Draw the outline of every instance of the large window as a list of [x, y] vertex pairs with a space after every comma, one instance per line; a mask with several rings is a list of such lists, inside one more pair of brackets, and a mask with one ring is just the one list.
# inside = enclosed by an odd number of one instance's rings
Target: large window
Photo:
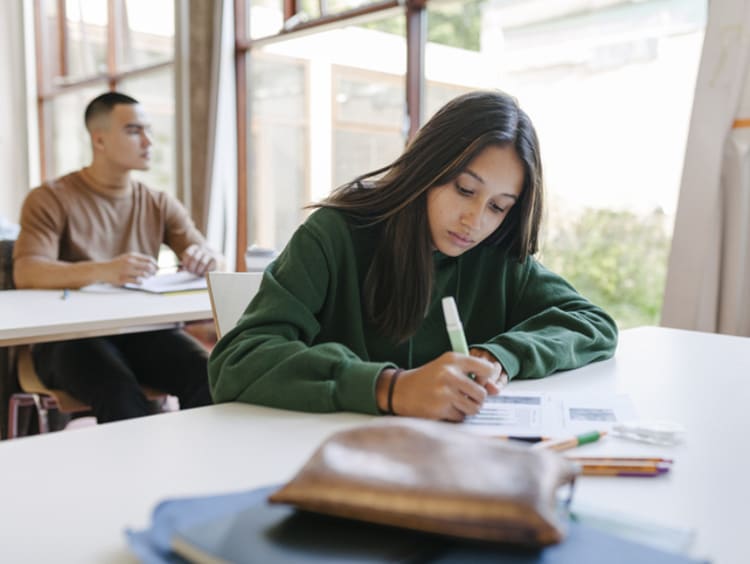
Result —
[[[452, 97], [472, 89], [495, 88], [514, 94], [535, 123], [541, 142], [548, 201], [541, 261], [565, 276], [584, 294], [610, 311], [622, 327], [658, 323], [680, 177], [707, 10], [707, 0], [606, 0], [593, 3], [586, 0], [428, 0], [425, 6], [399, 7], [397, 2], [308, 2], [304, 0], [236, 0], [250, 31], [239, 37], [240, 57], [248, 49], [254, 59], [273, 51], [276, 66], [305, 64], [299, 92], [306, 113], [286, 111], [284, 127], [297, 135], [279, 144], [274, 158], [266, 154], [268, 143], [258, 137], [258, 124], [266, 119], [261, 105], [250, 109], [252, 132], [248, 134], [252, 159], [249, 185], [238, 188], [249, 193], [247, 241], [281, 248], [304, 214], [291, 208], [326, 195], [328, 190], [364, 172], [384, 166], [399, 154], [417, 115], [427, 118]], [[279, 76], [250, 74], [240, 87], [255, 102]], [[271, 231], [258, 229], [268, 215], [287, 218]], [[277, 176], [258, 177], [258, 170], [274, 169]], [[275, 202], [275, 209], [260, 205], [261, 200]]]
[[142, 103], [153, 124], [154, 140], [154, 155], [150, 171], [136, 174], [154, 188], [175, 192], [175, 164], [173, 64], [174, 54], [174, 0], [38, 0], [35, 5], [38, 99], [40, 132], [41, 178], [50, 179], [84, 166], [90, 162], [91, 154], [89, 141], [83, 122], [85, 105], [95, 96], [112, 88], [133, 96]]
[[[427, 17], [443, 23], [460, 14], [471, 14], [479, 24], [457, 26], [454, 33], [431, 34], [426, 56], [426, 74], [448, 77], [454, 68], [465, 69], [461, 80], [502, 89], [517, 97], [536, 125], [542, 149], [548, 205], [541, 261], [570, 280], [580, 291], [612, 313], [622, 327], [658, 323], [670, 241], [707, 9], [705, 0], [654, 0], [634, 3], [614, 0], [592, 4], [575, 0], [536, 3], [488, 1], [429, 3]], [[440, 49], [460, 49], [450, 66]]]
[[261, 214], [253, 214], [250, 227], [253, 234], [252, 243], [271, 248], [284, 243], [301, 220], [302, 208], [310, 199], [309, 180], [305, 172], [308, 168], [309, 126], [307, 77], [308, 69], [305, 60], [271, 55], [259, 49], [250, 60], [250, 79], [255, 86], [249, 93], [252, 112], [251, 133], [251, 185], [257, 187], [252, 193], [250, 204], [251, 209], [266, 211]]
[[[367, 171], [378, 168], [398, 156], [404, 145], [404, 74], [405, 40], [403, 36], [386, 30], [404, 28], [404, 16], [376, 18], [381, 30], [357, 25], [256, 44], [247, 55], [247, 84], [240, 96], [248, 100], [249, 112], [247, 135], [249, 146], [247, 166], [248, 193], [247, 243], [281, 249], [306, 215], [305, 206], [326, 196], [332, 189]], [[262, 36], [277, 32], [282, 20], [280, 4], [253, 2], [250, 7], [251, 34]], [[342, 49], [341, 45], [357, 45], [357, 49]]]
[[332, 76], [333, 88], [332, 97], [334, 109], [332, 118], [333, 130], [333, 151], [331, 156], [334, 186], [341, 185], [366, 172], [377, 169], [398, 157], [404, 145], [403, 118], [404, 82], [402, 76], [369, 71], [361, 68], [335, 67]]

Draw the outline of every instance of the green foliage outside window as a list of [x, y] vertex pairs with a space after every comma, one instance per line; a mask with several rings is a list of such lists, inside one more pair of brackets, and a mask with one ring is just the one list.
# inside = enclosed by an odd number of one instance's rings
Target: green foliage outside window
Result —
[[[456, 2], [452, 3], [439, 4], [439, 9], [432, 9], [428, 11], [427, 20], [427, 42], [440, 44], [472, 51], [480, 51], [481, 22], [481, 2]], [[361, 24], [362, 28], [371, 29], [405, 37], [406, 31], [402, 20], [391, 18]]]
[[545, 241], [540, 259], [547, 267], [563, 276], [588, 298], [605, 309], [617, 322], [621, 329], [641, 325], [658, 325], [662, 303], [671, 238], [665, 215], [658, 209], [644, 216], [627, 211], [617, 211], [605, 209], [586, 209], [575, 221], [570, 221], [550, 232]]
[[[621, 329], [643, 325], [659, 325], [671, 238], [671, 224], [661, 209], [642, 216], [630, 211], [619, 211], [608, 209], [587, 209], [574, 218], [556, 219], [555, 225], [547, 232], [540, 258], [550, 269], [561, 274], [584, 295], [610, 313]], [[482, 0], [468, 0], [464, 2], [445, 2], [432, 5], [427, 18], [428, 41], [467, 50], [479, 51], [482, 19]], [[364, 27], [404, 36], [402, 23], [388, 19], [366, 23]]]

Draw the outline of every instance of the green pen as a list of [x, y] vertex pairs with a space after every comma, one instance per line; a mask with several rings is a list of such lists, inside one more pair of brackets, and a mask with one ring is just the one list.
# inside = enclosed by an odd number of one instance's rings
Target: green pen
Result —
[[591, 431], [568, 438], [548, 440], [534, 444], [531, 448], [534, 449], [545, 449], [559, 451], [571, 449], [579, 446], [597, 441], [606, 435], [607, 431]]
[[[453, 352], [469, 355], [469, 351], [462, 324], [459, 317], [455, 300], [451, 295], [442, 299], [442, 307], [446, 323], [446, 327]], [[473, 373], [469, 373], [468, 377], [475, 381], [476, 377]]]

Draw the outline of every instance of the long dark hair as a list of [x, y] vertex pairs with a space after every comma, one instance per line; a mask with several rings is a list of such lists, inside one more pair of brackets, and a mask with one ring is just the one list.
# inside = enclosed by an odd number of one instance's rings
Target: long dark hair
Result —
[[402, 154], [389, 165], [362, 175], [333, 191], [329, 197], [314, 206], [341, 209], [361, 223], [369, 225], [382, 224], [382, 232], [364, 282], [363, 293], [367, 315], [380, 332], [399, 342], [405, 341], [416, 332], [423, 319], [430, 301], [433, 282], [433, 249], [427, 217], [426, 195], [431, 188], [448, 183], [455, 179], [479, 153], [489, 146], [513, 146], [524, 167], [524, 181], [520, 197], [499, 228], [480, 244], [503, 245], [521, 262], [537, 251], [543, 203], [543, 178], [538, 140], [532, 122], [513, 97], [498, 91], [484, 91], [465, 94], [450, 101], [423, 126]]

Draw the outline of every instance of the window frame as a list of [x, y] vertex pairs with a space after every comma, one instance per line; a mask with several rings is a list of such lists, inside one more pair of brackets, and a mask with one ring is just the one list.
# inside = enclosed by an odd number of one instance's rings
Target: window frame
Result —
[[[69, 71], [68, 51], [69, 41], [66, 22], [66, 0], [56, 0], [57, 7], [56, 11], [58, 36], [57, 46], [50, 46], [43, 31], [44, 6], [49, 0], [34, 0], [33, 11], [36, 58], [36, 76], [37, 92], [36, 96], [38, 123], [40, 178], [44, 181], [51, 177], [53, 168], [53, 133], [48, 118], [51, 105], [57, 97], [88, 86], [105, 81], [110, 90], [115, 90], [119, 83], [127, 79], [147, 75], [152, 72], [175, 66], [174, 51], [171, 58], [144, 65], [130, 65], [126, 68], [120, 68], [117, 59], [117, 47], [125, 22], [126, 0], [107, 0], [107, 31], [106, 54], [107, 68], [105, 72], [94, 73], [70, 80], [63, 80]], [[56, 49], [54, 76], [63, 78], [60, 84], [54, 84], [45, 72], [44, 61], [51, 59], [50, 55], [55, 54]], [[177, 150], [180, 151], [179, 139]]]
[[[405, 119], [408, 124], [408, 139], [412, 137], [422, 124], [424, 99], [424, 56], [427, 37], [426, 0], [408, 0], [404, 3], [398, 0], [377, 0], [352, 9], [331, 14], [325, 12], [325, 1], [320, 1], [321, 16], [297, 25], [287, 31], [283, 29], [274, 35], [253, 39], [248, 36], [247, 17], [250, 0], [234, 0], [235, 14], [235, 66], [237, 113], [238, 163], [237, 180], [237, 234], [236, 263], [238, 272], [245, 270], [245, 250], [248, 245], [248, 209], [249, 191], [253, 189], [248, 168], [250, 159], [249, 130], [251, 119], [248, 105], [247, 60], [252, 49], [270, 43], [283, 41], [303, 34], [322, 31], [387, 16], [388, 12], [405, 14], [405, 27], [407, 66], [405, 76], [406, 86]], [[283, 0], [283, 20], [287, 23], [299, 10], [300, 0]]]

